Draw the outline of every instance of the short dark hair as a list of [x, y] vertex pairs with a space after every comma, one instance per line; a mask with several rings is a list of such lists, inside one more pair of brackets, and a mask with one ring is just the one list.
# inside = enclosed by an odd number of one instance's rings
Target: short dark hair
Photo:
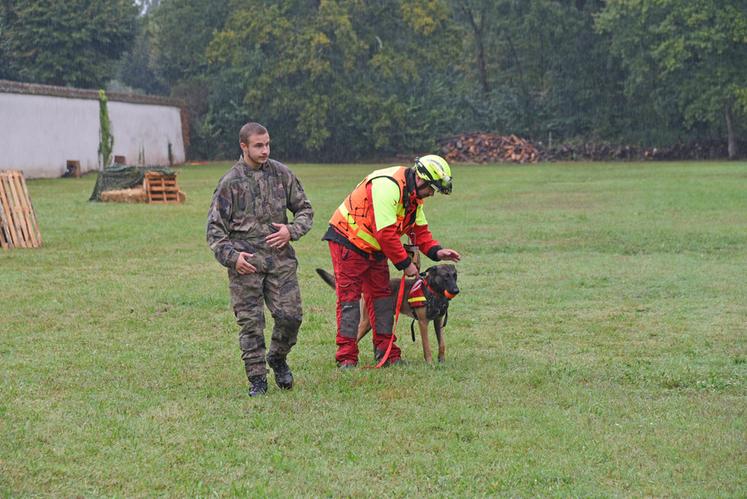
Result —
[[252, 135], [262, 135], [268, 133], [267, 129], [262, 125], [258, 123], [254, 122], [249, 122], [242, 126], [239, 134], [240, 142], [244, 144], [248, 145], [249, 137]]

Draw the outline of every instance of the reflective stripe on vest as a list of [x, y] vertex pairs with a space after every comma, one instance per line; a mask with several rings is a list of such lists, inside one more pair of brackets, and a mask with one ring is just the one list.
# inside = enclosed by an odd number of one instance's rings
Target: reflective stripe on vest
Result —
[[375, 238], [357, 225], [343, 202], [338, 209], [347, 222], [354, 235], [367, 243], [377, 251], [381, 251], [381, 246]]

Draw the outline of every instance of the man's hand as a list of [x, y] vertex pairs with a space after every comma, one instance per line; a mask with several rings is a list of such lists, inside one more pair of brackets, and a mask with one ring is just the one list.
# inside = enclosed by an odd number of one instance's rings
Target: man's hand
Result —
[[441, 260], [447, 260], [456, 262], [460, 261], [461, 257], [459, 253], [455, 251], [450, 249], [445, 248], [439, 250], [436, 255]]
[[404, 270], [405, 275], [408, 277], [414, 277], [418, 275], [419, 274], [418, 269], [415, 265], [414, 263], [410, 263]]
[[243, 275], [252, 273], [256, 272], [256, 267], [249, 263], [248, 259], [254, 256], [252, 253], [240, 252], [236, 264], [235, 268], [238, 273]]
[[268, 245], [273, 248], [279, 249], [285, 246], [290, 240], [290, 234], [287, 226], [283, 224], [274, 223], [272, 224], [277, 230], [277, 231], [267, 236], [265, 240]]

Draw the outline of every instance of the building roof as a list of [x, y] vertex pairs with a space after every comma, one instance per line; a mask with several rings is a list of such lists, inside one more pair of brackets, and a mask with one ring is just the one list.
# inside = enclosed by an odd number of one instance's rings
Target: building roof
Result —
[[[0, 79], [0, 93], [12, 93], [86, 99], [99, 100], [99, 95], [98, 90], [37, 84], [12, 81]], [[109, 101], [114, 101], [141, 104], [145, 104], [169, 106], [183, 108], [186, 106], [184, 101], [167, 97], [115, 92], [107, 92], [106, 96]]]

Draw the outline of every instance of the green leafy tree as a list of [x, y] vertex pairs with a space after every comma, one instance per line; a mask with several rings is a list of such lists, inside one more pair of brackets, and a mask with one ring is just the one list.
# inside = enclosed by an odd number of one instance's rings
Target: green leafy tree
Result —
[[222, 28], [229, 13], [229, 0], [198, 1], [190, 0], [164, 0], [155, 5], [151, 5], [148, 12], [150, 18], [149, 31], [153, 41], [152, 48], [153, 66], [162, 80], [170, 86], [183, 81], [204, 76], [208, 71], [206, 49], [216, 32]]
[[4, 58], [13, 76], [24, 81], [89, 88], [101, 87], [113, 76], [117, 59], [128, 48], [134, 37], [138, 9], [131, 0], [68, 0], [63, 2], [54, 0], [7, 0], [1, 5], [3, 22], [0, 44], [3, 48]]
[[[225, 77], [220, 71], [209, 67], [207, 57], [207, 48], [216, 32], [222, 29], [229, 14], [229, 0], [212, 0], [208, 2], [197, 2], [193, 0], [165, 0], [160, 1], [143, 1], [143, 8], [147, 10], [147, 52], [137, 64], [145, 72], [152, 72], [155, 81], [174, 97], [181, 99], [186, 103], [189, 114], [190, 144], [187, 153], [189, 157], [232, 157], [236, 151], [235, 139], [231, 148], [227, 146], [228, 135], [215, 137], [222, 131], [207, 120], [214, 119], [223, 127], [228, 126], [224, 115], [232, 113], [229, 103], [232, 96], [223, 93], [226, 89], [223, 81]], [[230, 136], [236, 135], [234, 130]]]
[[137, 33], [132, 44], [122, 56], [117, 66], [116, 79], [129, 87], [140, 90], [148, 94], [157, 94], [164, 95], [169, 93], [169, 87], [160, 77], [152, 48], [152, 23], [152, 15], [147, 13], [138, 18]]
[[266, 123], [273, 131], [275, 153], [290, 158], [341, 160], [433, 149], [438, 138], [463, 131], [482, 130], [520, 134], [536, 140], [587, 139], [663, 145], [700, 136], [728, 136], [732, 156], [747, 113], [744, 6], [731, 0], [383, 0], [217, 0], [208, 4], [186, 0], [165, 0], [139, 3], [145, 12], [143, 27], [122, 63], [130, 69], [119, 78], [138, 89], [156, 80], [170, 94], [188, 101], [192, 139], [190, 155], [231, 157], [237, 154], [236, 129], [250, 118]]
[[282, 2], [252, 0], [237, 5], [224, 29], [215, 36], [208, 52], [217, 72], [236, 71], [241, 77], [241, 102], [233, 100], [230, 109], [245, 109], [244, 120], [250, 117], [266, 122], [285, 144], [287, 155], [296, 156], [305, 154], [327, 159], [339, 159], [432, 146], [434, 138], [451, 122], [449, 109], [441, 106], [446, 101], [450, 56], [459, 55], [456, 33], [450, 26], [450, 12], [445, 2], [423, 0], [366, 2], [361, 0], [313, 1], [291, 0]]
[[3, 0], [0, 4], [0, 79], [15, 79], [13, 70], [9, 54], [7, 32], [10, 21], [10, 17], [11, 13], [9, 0]]
[[711, 129], [726, 131], [730, 158], [737, 157], [737, 120], [744, 120], [747, 103], [747, 3], [727, 0], [611, 0], [596, 20], [599, 30], [610, 35], [612, 42], [611, 51], [622, 59], [628, 74], [625, 82], [627, 95], [649, 99], [660, 117], [666, 118], [676, 112], [686, 127], [693, 128], [700, 124], [710, 125]]
[[557, 136], [573, 137], [586, 135], [607, 136], [616, 132], [617, 125], [614, 113], [619, 92], [615, 79], [620, 74], [619, 67], [609, 66], [606, 38], [594, 32], [593, 16], [603, 5], [602, 1], [512, 0], [455, 0], [451, 2], [454, 13], [454, 19], [463, 34], [464, 52], [458, 65], [464, 76], [463, 101], [472, 114], [470, 128], [494, 130], [503, 133], [518, 133], [539, 139], [553, 133]]

